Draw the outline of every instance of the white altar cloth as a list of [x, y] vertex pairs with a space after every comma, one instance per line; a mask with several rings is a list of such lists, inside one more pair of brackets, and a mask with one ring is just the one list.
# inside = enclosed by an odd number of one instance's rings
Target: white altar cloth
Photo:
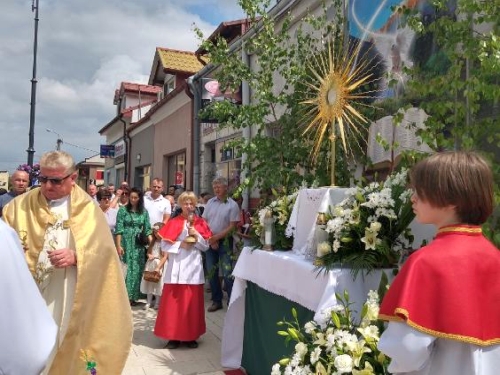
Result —
[[[322, 310], [336, 305], [335, 293], [342, 293], [347, 290], [353, 303], [353, 310], [360, 311], [370, 289], [377, 290], [383, 270], [377, 270], [362, 278], [360, 274], [354, 281], [350, 269], [335, 269], [326, 273], [317, 274], [313, 264], [302, 256], [290, 252], [253, 250], [249, 247], [245, 247], [242, 252], [233, 272], [234, 280], [230, 304], [224, 322], [222, 344], [222, 366], [228, 368], [240, 368], [242, 359], [245, 312], [245, 291], [249, 280], [260, 287], [274, 294], [280, 295], [309, 309], [316, 312], [315, 319], [319, 317]], [[386, 275], [391, 278], [390, 270]]]

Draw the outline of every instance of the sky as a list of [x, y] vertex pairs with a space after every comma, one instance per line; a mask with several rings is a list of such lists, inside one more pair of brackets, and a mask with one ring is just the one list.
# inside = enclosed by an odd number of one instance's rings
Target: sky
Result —
[[[71, 154], [79, 162], [98, 153], [100, 144], [105, 144], [105, 137], [99, 136], [98, 131], [116, 116], [116, 108], [113, 104], [114, 93], [122, 81], [142, 83], [147, 83], [150, 73], [156, 47], [161, 47], [192, 51], [196, 50], [199, 43], [193, 30], [193, 24], [200, 28], [206, 36], [210, 35], [221, 22], [243, 18], [243, 13], [236, 0], [79, 0], [39, 0], [36, 105], [34, 134], [35, 164], [44, 152], [55, 149], [59, 135], [63, 141], [61, 148]], [[19, 164], [27, 163], [27, 150], [29, 142], [31, 83], [33, 72], [34, 13], [31, 0], [3, 0], [0, 15], [0, 103], [4, 103], [0, 120], [0, 170], [14, 171]]]

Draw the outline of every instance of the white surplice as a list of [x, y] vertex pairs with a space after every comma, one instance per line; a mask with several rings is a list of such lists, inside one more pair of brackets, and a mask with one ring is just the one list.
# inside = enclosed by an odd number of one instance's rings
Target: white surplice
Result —
[[0, 357], [0, 374], [11, 375], [38, 375], [43, 369], [55, 343], [57, 331], [57, 327], [52, 318], [27, 266], [22, 247], [16, 232], [0, 219]]
[[438, 338], [418, 331], [404, 323], [394, 322], [389, 322], [388, 327], [381, 336], [378, 346], [380, 350], [393, 360], [388, 369], [391, 374], [418, 375], [496, 375], [500, 373], [500, 345], [480, 346], [443, 338]]
[[208, 241], [199, 234], [197, 242], [193, 244], [191, 249], [185, 249], [180, 247], [181, 243], [188, 234], [187, 221], [186, 221], [183, 229], [176, 242], [172, 243], [165, 241], [161, 241], [161, 248], [163, 252], [169, 253], [169, 257], [165, 267], [163, 280], [165, 284], [184, 284], [195, 285], [204, 284], [205, 280], [204, 275], [201, 251], [206, 251], [209, 247]]

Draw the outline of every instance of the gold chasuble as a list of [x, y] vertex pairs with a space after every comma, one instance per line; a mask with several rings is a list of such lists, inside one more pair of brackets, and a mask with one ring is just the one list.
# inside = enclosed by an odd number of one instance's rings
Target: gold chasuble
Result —
[[[78, 186], [74, 186], [66, 206], [68, 219], [61, 221], [61, 215], [56, 214], [38, 188], [15, 198], [4, 209], [3, 218], [19, 235], [30, 271], [44, 294], [45, 282], [57, 283], [61, 282], [60, 278], [54, 277], [62, 269], [47, 269], [50, 274], [46, 276], [41, 268], [49, 238], [47, 233], [58, 229], [61, 237], [67, 235], [66, 242], [74, 246], [77, 254], [77, 266], [67, 270], [65, 278], [75, 278], [70, 274], [76, 274], [76, 282], [65, 280], [74, 290], [70, 317], [62, 319], [54, 318], [61, 324], [58, 345], [51, 367], [44, 372], [53, 375], [88, 375], [87, 364], [82, 358], [82, 352], [87, 360], [95, 362], [97, 374], [116, 375], [121, 374], [130, 349], [132, 337], [132, 316], [119, 259], [104, 215], [98, 205], [93, 203], [87, 193]], [[68, 296], [60, 295], [61, 301], [67, 301]], [[66, 248], [64, 241], [57, 248]], [[50, 310], [53, 301], [46, 301]], [[68, 229], [70, 233], [64, 234], [64, 229]]]

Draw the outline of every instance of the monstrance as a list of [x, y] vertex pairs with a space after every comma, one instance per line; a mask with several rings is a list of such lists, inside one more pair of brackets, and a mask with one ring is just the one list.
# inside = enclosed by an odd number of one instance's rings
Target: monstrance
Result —
[[310, 131], [316, 131], [312, 153], [313, 160], [315, 160], [320, 149], [323, 139], [328, 132], [331, 145], [330, 154], [331, 169], [330, 171], [331, 185], [335, 187], [335, 145], [338, 131], [346, 154], [350, 149], [349, 140], [347, 134], [362, 134], [358, 124], [368, 123], [367, 119], [355, 108], [357, 104], [362, 105], [361, 100], [369, 98], [372, 91], [362, 91], [362, 86], [374, 81], [368, 67], [368, 61], [360, 55], [361, 42], [343, 50], [336, 54], [333, 40], [328, 43], [327, 53], [321, 53], [315, 56], [310, 66], [311, 80], [305, 84], [310, 90], [308, 94], [308, 99], [301, 102], [309, 107], [306, 112], [305, 119], [313, 118], [305, 127], [304, 134]]

